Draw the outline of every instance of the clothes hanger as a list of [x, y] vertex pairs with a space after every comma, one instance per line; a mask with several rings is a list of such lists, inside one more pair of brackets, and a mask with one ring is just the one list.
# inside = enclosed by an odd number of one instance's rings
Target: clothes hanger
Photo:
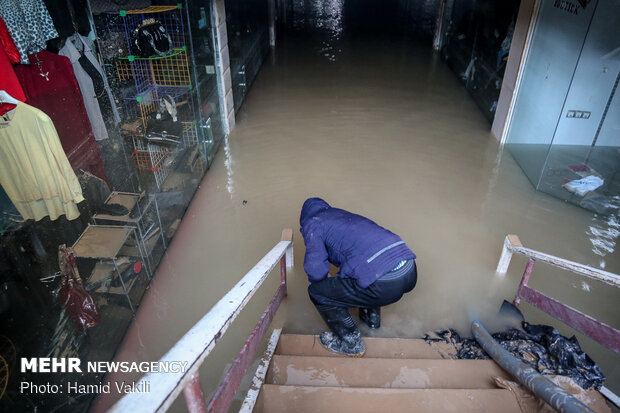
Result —
[[4, 90], [0, 90], [0, 102], [3, 103], [13, 104], [17, 105], [19, 102], [18, 100], [14, 98]]
[[[20, 102], [14, 98], [4, 90], [0, 90], [0, 108], [3, 108], [5, 103], [8, 104], [12, 104], [16, 105]], [[7, 112], [0, 116], [0, 128], [7, 127], [10, 123], [10, 118], [8, 112]]]

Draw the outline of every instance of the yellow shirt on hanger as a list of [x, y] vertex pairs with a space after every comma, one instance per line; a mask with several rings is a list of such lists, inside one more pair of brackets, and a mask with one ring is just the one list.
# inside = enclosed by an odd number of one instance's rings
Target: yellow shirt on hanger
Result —
[[50, 118], [41, 110], [20, 102], [10, 117], [9, 126], [0, 127], [0, 184], [24, 219], [34, 219], [38, 221], [48, 215], [52, 221], [64, 214], [68, 220], [73, 220], [80, 215], [76, 204], [84, 200], [79, 182], [62, 147], [56, 130]]

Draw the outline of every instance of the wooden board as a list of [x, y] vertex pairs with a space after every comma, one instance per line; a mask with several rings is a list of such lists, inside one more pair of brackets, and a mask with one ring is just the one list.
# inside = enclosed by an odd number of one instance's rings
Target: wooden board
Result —
[[116, 226], [117, 227], [90, 225], [85, 230], [73, 247], [76, 257], [93, 258], [112, 258], [116, 257], [119, 250], [123, 245], [133, 228]]

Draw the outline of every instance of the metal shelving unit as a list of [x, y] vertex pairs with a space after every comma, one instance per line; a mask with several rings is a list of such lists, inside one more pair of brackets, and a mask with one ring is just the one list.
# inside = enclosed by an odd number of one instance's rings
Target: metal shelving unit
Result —
[[[109, 281], [108, 287], [104, 289], [103, 293], [121, 294], [125, 296], [129, 304], [130, 309], [135, 313], [135, 307], [129, 295], [131, 290], [137, 281], [140, 275], [134, 277], [130, 280], [126, 280], [121, 276], [122, 272], [119, 264], [121, 257], [131, 256], [135, 258], [139, 257], [144, 263], [146, 258], [141, 244], [137, 236], [135, 226], [89, 225], [80, 236], [72, 247], [76, 258], [91, 259], [97, 260], [95, 268], [86, 281], [87, 288], [98, 289], [107, 281]], [[135, 251], [126, 249], [125, 245], [133, 239], [135, 246]], [[111, 283], [116, 274], [120, 283], [119, 287], [112, 287]], [[146, 273], [150, 281], [152, 274], [147, 265]]]
[[[190, 68], [190, 59], [186, 41], [186, 33], [182, 3], [176, 5], [164, 6], [153, 6], [143, 9], [106, 13], [106, 25], [109, 33], [123, 33], [127, 44], [128, 55], [117, 56], [114, 63], [118, 80], [123, 85], [131, 84], [134, 92], [125, 98], [123, 104], [126, 117], [130, 119], [140, 119], [142, 127], [140, 132], [128, 134], [133, 147], [132, 158], [134, 166], [138, 169], [152, 172], [158, 190], [172, 171], [173, 159], [179, 152], [176, 146], [149, 142], [145, 137], [150, 117], [158, 110], [162, 97], [167, 95], [175, 100], [179, 115], [179, 120], [183, 125], [183, 133], [179, 146], [186, 147], [201, 144], [195, 121], [193, 87]], [[172, 42], [171, 52], [163, 56], [157, 55], [146, 57], [133, 56], [132, 41], [135, 31], [144, 22], [151, 20], [157, 21], [164, 27]]]
[[[124, 226], [130, 226], [136, 228], [138, 239], [141, 244], [146, 260], [146, 264], [150, 273], [154, 273], [156, 263], [153, 255], [155, 247], [160, 243], [165, 251], [166, 243], [163, 229], [155, 195], [144, 195], [146, 201], [141, 204], [138, 202], [141, 198], [140, 194], [114, 191], [110, 195], [105, 203], [108, 204], [119, 204], [125, 206], [130, 212], [122, 216], [116, 216], [107, 214], [97, 213], [92, 217], [94, 224], [110, 224]], [[137, 214], [131, 218], [131, 211], [135, 208], [139, 208]], [[132, 252], [125, 248], [120, 252]]]

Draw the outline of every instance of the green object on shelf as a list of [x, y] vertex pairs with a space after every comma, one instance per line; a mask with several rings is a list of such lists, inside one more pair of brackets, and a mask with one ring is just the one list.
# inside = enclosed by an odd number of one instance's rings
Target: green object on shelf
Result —
[[126, 17], [127, 14], [126, 10], [120, 10], [120, 12], [119, 13], [121, 17]]
[[143, 97], [139, 96], [137, 97], [136, 98], [137, 103], [138, 102], [142, 102], [142, 98]]
[[132, 55], [131, 55], [127, 57], [121, 57], [118, 59], [125, 60], [130, 60], [128, 61], [132, 62], [135, 60], [156, 60], [165, 59], [171, 57], [176, 56], [186, 51], [186, 46], [181, 47], [183, 48], [175, 48], [171, 54], [164, 56], [153, 56], [145, 58], [140, 57], [136, 57]]
[[189, 84], [191, 85], [188, 85], [188, 89], [191, 90], [193, 89], [193, 85]]

